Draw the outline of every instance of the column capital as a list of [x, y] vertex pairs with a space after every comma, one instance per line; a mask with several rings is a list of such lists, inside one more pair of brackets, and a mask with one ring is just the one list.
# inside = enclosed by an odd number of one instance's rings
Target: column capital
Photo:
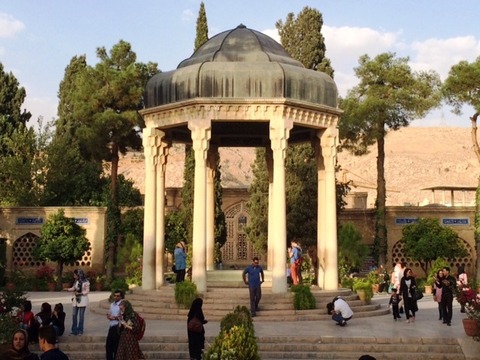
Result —
[[274, 158], [280, 155], [282, 159], [285, 159], [286, 153], [286, 149], [288, 145], [288, 140], [290, 132], [293, 126], [293, 122], [290, 120], [286, 120], [281, 118], [277, 118], [270, 121], [270, 128], [269, 135]]
[[193, 142], [192, 147], [195, 153], [195, 160], [200, 159], [205, 161], [207, 158], [207, 152], [209, 147], [209, 143], [211, 136], [211, 121], [203, 119], [193, 122], [188, 122], [188, 127], [191, 132], [191, 137]]

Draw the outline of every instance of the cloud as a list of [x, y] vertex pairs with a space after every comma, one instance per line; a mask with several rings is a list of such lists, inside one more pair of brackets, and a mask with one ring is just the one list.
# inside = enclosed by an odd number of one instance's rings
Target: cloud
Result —
[[191, 9], [187, 9], [182, 12], [182, 21], [185, 22], [191, 22], [194, 18], [195, 20], [195, 15]]
[[463, 36], [444, 39], [438, 39], [434, 38], [421, 41], [416, 41], [411, 44], [411, 65], [414, 70], [436, 70], [444, 80], [447, 76], [449, 71], [452, 66], [463, 60], [471, 62], [480, 54], [480, 40], [472, 36]]
[[14, 37], [17, 33], [22, 31], [25, 27], [24, 23], [16, 19], [11, 15], [4, 13], [0, 13], [0, 38], [10, 38]]

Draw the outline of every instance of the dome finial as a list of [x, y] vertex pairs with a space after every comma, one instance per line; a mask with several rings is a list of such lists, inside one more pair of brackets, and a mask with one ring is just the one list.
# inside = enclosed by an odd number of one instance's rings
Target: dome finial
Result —
[[237, 28], [242, 29], [246, 28], [246, 26], [244, 24], [240, 23], [237, 27]]

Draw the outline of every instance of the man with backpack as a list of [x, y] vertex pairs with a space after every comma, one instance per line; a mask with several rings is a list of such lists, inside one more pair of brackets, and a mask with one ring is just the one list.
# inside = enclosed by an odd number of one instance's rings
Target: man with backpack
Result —
[[303, 257], [302, 250], [299, 244], [296, 240], [291, 240], [291, 247], [288, 248], [288, 250], [290, 261], [290, 274], [292, 279], [293, 285], [297, 285], [302, 282], [301, 267], [303, 261]]

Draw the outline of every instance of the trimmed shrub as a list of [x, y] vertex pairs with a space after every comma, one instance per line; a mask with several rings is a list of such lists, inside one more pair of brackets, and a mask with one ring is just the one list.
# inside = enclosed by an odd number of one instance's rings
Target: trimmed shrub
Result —
[[311, 292], [310, 288], [306, 285], [295, 285], [291, 287], [291, 291], [294, 292], [294, 306], [295, 310], [301, 310], [316, 309], [316, 302], [315, 298]]
[[190, 308], [191, 305], [194, 299], [198, 297], [196, 284], [192, 282], [188, 281], [184, 281], [175, 284], [175, 300], [177, 305], [186, 309]]
[[255, 336], [253, 321], [248, 310], [245, 306], [237, 306], [233, 313], [229, 313], [222, 319], [220, 327], [220, 333], [215, 339], [212, 345], [201, 359], [208, 360], [259, 360], [258, 347]]

